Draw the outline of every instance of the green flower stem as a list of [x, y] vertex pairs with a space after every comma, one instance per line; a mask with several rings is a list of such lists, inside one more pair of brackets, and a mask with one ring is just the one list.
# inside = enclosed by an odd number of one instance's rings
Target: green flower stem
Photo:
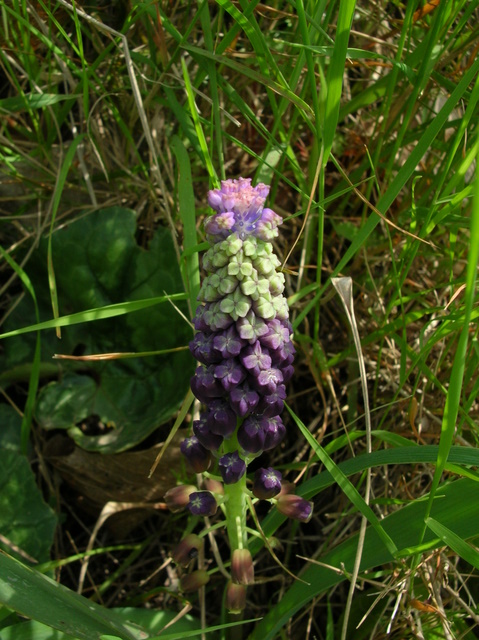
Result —
[[[231, 551], [232, 552], [236, 549], [248, 548], [247, 541], [246, 515], [247, 505], [246, 472], [239, 481], [233, 484], [225, 484], [224, 487], [225, 500], [224, 505], [225, 511], [226, 525]], [[229, 453], [239, 450], [236, 433], [223, 443], [224, 453]], [[239, 419], [237, 427], [241, 424], [242, 420]]]
[[236, 549], [247, 548], [246, 517], [246, 496], [245, 492], [246, 486], [246, 473], [237, 483], [224, 486], [225, 496], [225, 507], [226, 525], [232, 553]]

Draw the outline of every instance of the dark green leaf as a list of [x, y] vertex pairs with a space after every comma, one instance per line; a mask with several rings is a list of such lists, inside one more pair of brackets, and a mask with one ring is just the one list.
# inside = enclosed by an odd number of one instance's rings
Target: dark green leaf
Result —
[[[114, 614], [119, 616], [124, 620], [139, 625], [151, 635], [158, 633], [177, 616], [177, 612], [162, 610], [157, 611], [131, 608], [111, 609]], [[69, 640], [73, 637], [37, 621], [28, 621], [13, 625], [1, 631], [1, 640], [34, 640]], [[201, 628], [200, 622], [191, 616], [187, 615], [180, 618], [169, 630], [177, 632], [180, 639], [183, 634]], [[109, 637], [118, 637], [109, 633]], [[195, 634], [194, 639], [201, 637]], [[107, 638], [105, 634], [102, 638]]]
[[[56, 517], [51, 508], [45, 503], [36, 483], [35, 478], [28, 461], [19, 451], [19, 443], [21, 419], [10, 406], [0, 405], [1, 434], [0, 447], [8, 443], [8, 448], [0, 448], [0, 533], [11, 543], [39, 562], [48, 560], [57, 521]], [[13, 554], [13, 550], [9, 545], [0, 543], [1, 547]], [[7, 440], [12, 437], [10, 444]]]
[[[113, 634], [124, 640], [139, 640], [149, 637], [147, 633], [125, 622], [115, 613], [88, 600], [38, 572], [28, 568], [7, 555], [0, 552], [0, 602], [21, 614], [36, 620], [81, 640], [99, 640], [101, 635]], [[2, 639], [5, 632], [2, 629]]]
[[[74, 363], [61, 361], [60, 378], [42, 389], [37, 404], [36, 417], [42, 427], [68, 429], [79, 445], [87, 449], [113, 453], [134, 446], [171, 417], [180, 405], [187, 390], [194, 363], [188, 350], [128, 359]], [[156, 230], [148, 250], [141, 249], [135, 240], [136, 224], [134, 212], [116, 207], [93, 213], [57, 231], [52, 237], [52, 251], [61, 315], [78, 314], [89, 309], [182, 293], [183, 287], [170, 232], [163, 228]], [[181, 313], [187, 315], [186, 304], [175, 301], [176, 307], [167, 303], [115, 317], [65, 327], [60, 342], [46, 330], [42, 335], [42, 363], [49, 364], [55, 353], [82, 355], [118, 352], [136, 353], [186, 348], [193, 331]], [[46, 264], [47, 243], [44, 239], [27, 267], [39, 304], [41, 321], [51, 317]], [[35, 334], [5, 339], [3, 371], [17, 372], [19, 365], [31, 362]], [[9, 328], [24, 326], [27, 319], [34, 323], [31, 303], [25, 298], [9, 319]]]

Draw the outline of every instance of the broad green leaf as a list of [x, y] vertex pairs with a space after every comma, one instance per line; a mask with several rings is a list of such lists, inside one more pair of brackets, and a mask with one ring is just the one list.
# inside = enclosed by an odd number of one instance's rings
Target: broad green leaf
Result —
[[[121, 618], [126, 622], [131, 622], [140, 626], [151, 635], [157, 634], [178, 615], [176, 611], [161, 610], [157, 611], [132, 608], [111, 609], [110, 611]], [[69, 640], [74, 637], [40, 622], [31, 620], [13, 625], [2, 630], [0, 636], [2, 640], [44, 640]], [[193, 632], [201, 627], [201, 622], [190, 615], [185, 615], [174, 623], [168, 630], [176, 632], [178, 638], [183, 638], [188, 632]], [[199, 640], [200, 634], [193, 634], [193, 640]], [[119, 637], [111, 634], [108, 637]], [[106, 634], [101, 637], [106, 638]]]
[[148, 637], [148, 633], [125, 621], [113, 611], [107, 609], [89, 600], [38, 572], [25, 566], [6, 554], [0, 552], [0, 603], [21, 614], [65, 633], [80, 640], [94, 640], [108, 634], [117, 636], [123, 640], [140, 640]]
[[[175, 413], [185, 396], [194, 363], [187, 349], [192, 330], [186, 319], [188, 313], [183, 302], [166, 303], [119, 316], [91, 321], [92, 309], [97, 309], [100, 319], [102, 309], [152, 299], [165, 299], [165, 295], [185, 295], [170, 232], [163, 228], [157, 229], [147, 251], [139, 247], [135, 239], [136, 227], [135, 214], [130, 210], [114, 207], [86, 216], [54, 233], [52, 237], [52, 256], [56, 277], [60, 314], [78, 319], [78, 314], [88, 311], [89, 322], [66, 326], [59, 342], [51, 332], [42, 333], [42, 365], [51, 364], [54, 353], [82, 355], [112, 353], [169, 352], [163, 355], [113, 360], [80, 362], [62, 361], [58, 369], [58, 379], [43, 387], [37, 399], [36, 418], [45, 429], [67, 429], [80, 446], [90, 450], [115, 452], [135, 446]], [[40, 321], [50, 317], [47, 265], [47, 240], [43, 240], [27, 266], [40, 308]], [[34, 345], [31, 333], [7, 339], [2, 364], [4, 384], [8, 383], [8, 372], [12, 372], [12, 380], [19, 366], [31, 362]], [[25, 298], [9, 318], [8, 329], [25, 325], [28, 318], [34, 324], [31, 303]]]
[[[301, 575], [302, 582], [296, 581], [256, 627], [249, 640], [272, 640], [277, 637], [278, 632], [297, 611], [304, 607], [314, 598], [341, 582], [352, 572], [358, 541], [357, 534], [318, 559], [326, 566], [321, 566], [311, 563]], [[439, 489], [432, 507], [432, 517], [464, 540], [478, 535], [479, 527], [479, 503], [477, 499], [477, 482], [462, 478]], [[414, 502], [388, 516], [381, 521], [383, 528], [394, 541], [399, 549], [413, 549], [421, 542], [424, 519], [426, 512], [427, 500]], [[392, 556], [382, 543], [373, 527], [368, 527], [364, 544], [360, 571], [364, 572], [392, 561]], [[443, 540], [437, 538], [433, 532], [428, 530], [423, 541], [430, 548], [435, 548], [444, 544]]]
[[21, 417], [10, 405], [4, 404], [0, 404], [0, 449], [6, 449], [19, 452], [21, 448]]
[[[52, 510], [44, 501], [27, 458], [20, 453], [20, 441], [21, 419], [10, 406], [0, 404], [0, 533], [10, 542], [34, 559], [40, 562], [48, 560], [57, 522], [57, 518]], [[9, 545], [0, 543], [0, 547], [13, 553]]]
[[[32, 419], [38, 386], [39, 380], [41, 349], [41, 339], [38, 332], [35, 342], [31, 359], [32, 363], [31, 369], [29, 373], [28, 393], [23, 414], [21, 430], [21, 450], [24, 455], [27, 451]], [[25, 272], [0, 245], [0, 252], [2, 256], [17, 275], [25, 288], [31, 296], [31, 301], [34, 308], [35, 319], [38, 324], [39, 318], [39, 310], [34, 289], [30, 280]]]

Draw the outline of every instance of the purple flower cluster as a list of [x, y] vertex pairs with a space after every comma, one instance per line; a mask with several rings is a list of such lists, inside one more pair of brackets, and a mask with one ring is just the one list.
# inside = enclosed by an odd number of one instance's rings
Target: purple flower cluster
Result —
[[206, 275], [199, 296], [200, 303], [194, 321], [197, 332], [190, 345], [191, 352], [200, 363], [191, 382], [193, 393], [206, 408], [193, 425], [194, 435], [183, 443], [182, 450], [196, 472], [209, 468], [212, 453], [217, 452], [225, 441], [235, 435], [239, 449], [220, 457], [218, 467], [225, 484], [234, 483], [245, 474], [247, 460], [278, 445], [286, 431], [280, 416], [286, 395], [285, 386], [293, 374], [294, 347], [291, 340], [292, 328], [288, 318], [288, 305], [283, 295], [284, 275], [276, 270], [281, 265], [269, 241], [276, 236], [281, 217], [263, 206], [270, 187], [263, 184], [252, 187], [250, 179], [223, 180], [221, 189], [209, 191], [208, 201], [216, 214], [207, 219], [205, 227], [211, 246], [202, 259]]
[[[226, 592], [227, 607], [232, 612], [242, 612], [246, 603], [246, 586], [254, 583], [254, 566], [252, 554], [248, 549], [246, 472], [249, 461], [279, 444], [286, 433], [281, 416], [286, 395], [286, 385], [293, 373], [294, 350], [287, 302], [283, 294], [285, 277], [278, 269], [280, 263], [273, 251], [271, 240], [277, 236], [281, 217], [263, 205], [270, 188], [263, 184], [252, 187], [250, 178], [222, 181], [221, 188], [209, 191], [208, 200], [215, 213], [205, 221], [206, 234], [211, 246], [202, 259], [206, 274], [198, 297], [199, 305], [194, 321], [196, 333], [190, 344], [191, 353], [199, 363], [191, 382], [191, 389], [203, 407], [198, 419], [193, 422], [193, 435], [183, 441], [181, 451], [195, 473], [204, 473], [214, 464], [212, 471], [221, 476], [222, 482], [206, 474], [204, 491], [190, 485], [172, 488], [165, 496], [166, 505], [174, 512], [186, 507], [195, 516], [214, 516], [219, 504], [224, 514], [231, 550], [231, 575]], [[306, 522], [312, 517], [312, 503], [290, 492], [295, 489], [282, 482], [282, 473], [272, 468], [259, 468], [254, 475], [252, 493], [256, 498], [273, 502], [282, 515]], [[188, 566], [202, 547], [202, 535], [188, 534], [172, 554], [178, 565]], [[181, 588], [186, 592], [205, 585], [209, 576], [205, 571], [199, 569], [181, 577]]]
[[278, 235], [277, 227], [281, 222], [281, 218], [273, 210], [262, 207], [269, 192], [269, 186], [260, 183], [255, 188], [251, 187], [251, 179], [240, 178], [236, 180], [230, 180], [222, 181], [221, 189], [211, 190], [208, 195], [209, 204], [217, 213], [206, 220], [205, 229], [209, 240], [214, 243], [226, 238], [236, 232], [239, 238], [244, 239], [249, 236], [254, 236], [268, 242]]

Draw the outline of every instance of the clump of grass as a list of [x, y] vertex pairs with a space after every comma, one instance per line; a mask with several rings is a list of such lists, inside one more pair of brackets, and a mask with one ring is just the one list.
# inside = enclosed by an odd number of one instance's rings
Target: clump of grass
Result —
[[[2, 262], [3, 316], [8, 315], [20, 288], [18, 279], [40, 237], [84, 214], [113, 204], [136, 210], [139, 240], [146, 246], [156, 225], [170, 227], [193, 311], [199, 279], [197, 255], [204, 238], [201, 225], [206, 191], [224, 177], [248, 176], [271, 184], [271, 202], [288, 223], [276, 246], [283, 259], [299, 357], [289, 391], [291, 414], [287, 442], [271, 462], [316, 503], [315, 518], [306, 527], [282, 526], [277, 518], [258, 513], [264, 533], [279, 536], [275, 552], [289, 569], [311, 583], [309, 587], [289, 579], [258, 540], [255, 570], [260, 582], [245, 615], [265, 619], [248, 627], [252, 637], [378, 637], [387, 633], [401, 637], [472, 637], [471, 627], [477, 624], [477, 550], [469, 541], [479, 520], [477, 508], [464, 504], [472, 492], [478, 435], [477, 265], [479, 204], [476, 174], [478, 151], [478, 8], [471, 2], [414, 3], [312, 2], [201, 2], [192, 10], [188, 3], [121, 3], [94, 9], [60, 0], [56, 5], [40, 1], [2, 3], [2, 124], [0, 129], [2, 246], [18, 267]], [[132, 603], [174, 608], [172, 566], [150, 577], [152, 548], [149, 542], [114, 575], [121, 587], [104, 586], [108, 605]], [[368, 450], [364, 421], [367, 405], [361, 389], [358, 356], [340, 300], [330, 285], [335, 276], [350, 276], [369, 398], [372, 452]], [[161, 528], [155, 552], [166, 557], [182, 531], [195, 523], [160, 513], [136, 534], [145, 541]], [[223, 620], [221, 582], [212, 580], [207, 597], [191, 601], [208, 625]], [[352, 534], [360, 530], [362, 517], [369, 523], [353, 599], [343, 614], [358, 545]], [[29, 420], [37, 386], [47, 383], [39, 374], [23, 387], [5, 387], [5, 399], [19, 403], [30, 388]], [[215, 531], [204, 566], [215, 572], [209, 560], [225, 547], [223, 535]], [[68, 530], [60, 527], [59, 538], [65, 550], [87, 546], [84, 533], [67, 545]], [[92, 583], [105, 584], [100, 566], [92, 573]], [[365, 501], [366, 470], [370, 469], [370, 506]], [[413, 541], [402, 532], [401, 525], [417, 532]], [[138, 587], [148, 579], [148, 596]], [[44, 438], [33, 422], [34, 438]]]

